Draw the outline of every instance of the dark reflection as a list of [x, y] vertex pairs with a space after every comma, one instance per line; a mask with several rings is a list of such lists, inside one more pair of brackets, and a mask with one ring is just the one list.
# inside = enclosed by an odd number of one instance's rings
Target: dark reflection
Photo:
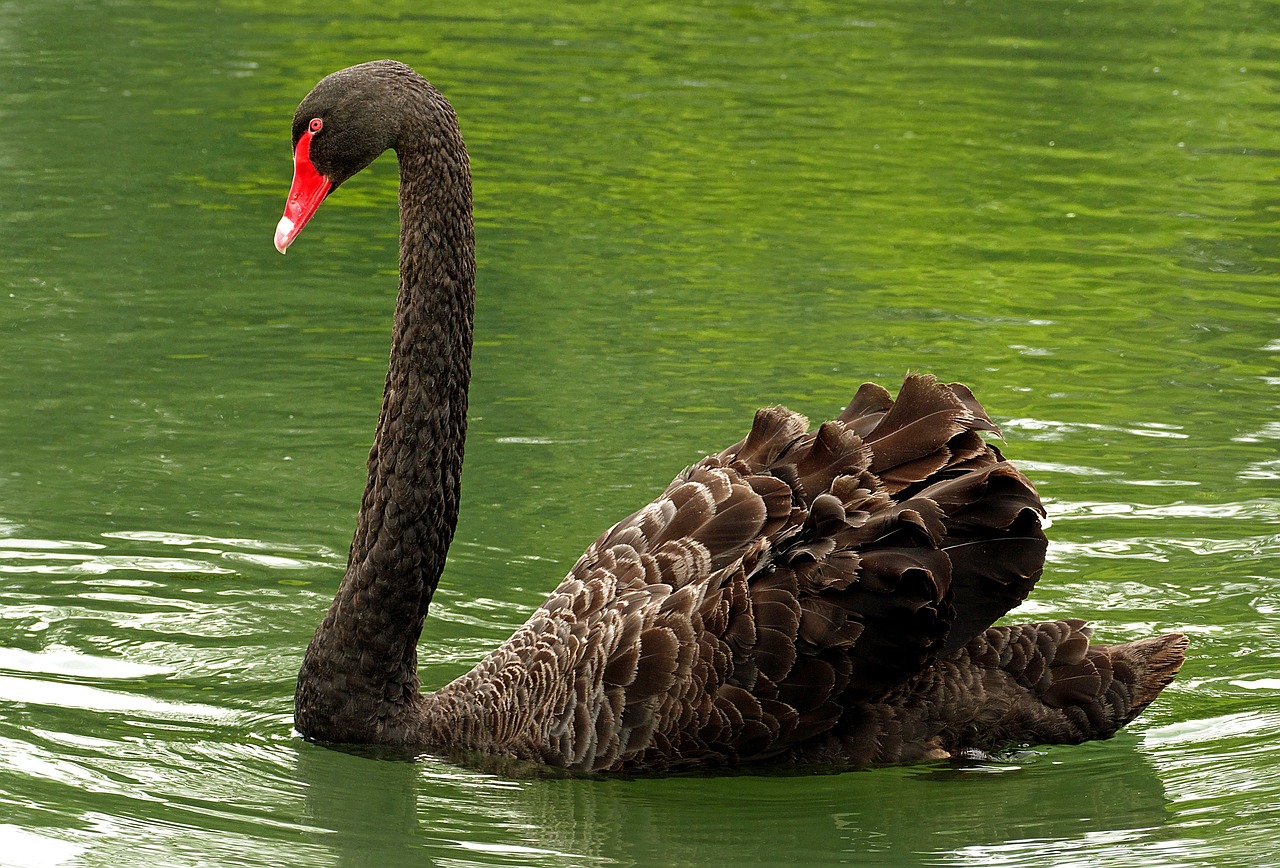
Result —
[[833, 774], [779, 774], [772, 770], [722, 777], [603, 778], [501, 777], [445, 765], [431, 758], [411, 763], [380, 751], [353, 753], [303, 745], [297, 770], [306, 785], [308, 818], [317, 831], [316, 841], [332, 848], [341, 865], [364, 865], [413, 851], [416, 862], [456, 847], [486, 859], [522, 864], [604, 863], [641, 864], [723, 864], [783, 860], [810, 865], [846, 861], [858, 864], [984, 864], [994, 847], [1025, 865], [1060, 849], [1079, 853], [1091, 838], [1160, 841], [1168, 818], [1166, 794], [1155, 770], [1130, 738], [1098, 746], [1025, 753], [1000, 760], [951, 762]]
[[[421, 769], [409, 754], [383, 754], [379, 757], [367, 750], [359, 754], [332, 750], [299, 741], [297, 772], [305, 794], [305, 823], [312, 828], [311, 843], [331, 848], [337, 858], [334, 864], [347, 866], [386, 865], [390, 855], [414, 849], [418, 823], [416, 808]], [[432, 864], [420, 853], [414, 861], [421, 864]]]
[[[545, 846], [613, 860], [726, 864], [776, 859], [813, 864], [843, 860], [893, 865], [965, 860], [962, 852], [972, 852], [974, 864], [983, 864], [982, 848], [1028, 839], [1043, 841], [1064, 839], [1079, 847], [1090, 833], [1156, 829], [1166, 823], [1166, 798], [1154, 770], [1129, 744], [1109, 755], [1095, 755], [1058, 765], [1043, 756], [1022, 765], [945, 764], [865, 771], [833, 776], [794, 778], [764, 777], [690, 781], [637, 781], [625, 786], [578, 781], [542, 785], [526, 791], [527, 808]], [[1028, 848], [1022, 863], [1035, 862], [1035, 849]], [[732, 822], [716, 823], [714, 817], [732, 817]]]

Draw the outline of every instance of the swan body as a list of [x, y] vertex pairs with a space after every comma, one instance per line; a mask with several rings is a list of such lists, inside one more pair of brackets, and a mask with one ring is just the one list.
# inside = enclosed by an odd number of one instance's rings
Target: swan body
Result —
[[1149, 704], [1176, 675], [1188, 642], [1177, 633], [1116, 645], [1092, 645], [1082, 620], [991, 626], [1026, 597], [1041, 573], [1046, 545], [1041, 504], [1032, 484], [981, 435], [998, 429], [966, 387], [909, 375], [895, 398], [877, 385], [863, 384], [840, 417], [817, 426], [780, 406], [760, 410], [743, 440], [683, 471], [657, 499], [601, 534], [527, 622], [469, 672], [431, 694], [419, 689], [416, 645], [456, 526], [466, 425], [475, 274], [469, 160], [449, 102], [409, 66], [381, 60], [340, 71], [324, 78], [300, 105], [294, 119], [295, 177], [275, 243], [283, 253], [327, 195], [389, 148], [400, 164], [401, 278], [387, 380], [348, 566], [336, 596], [305, 654], [295, 696], [295, 726], [306, 737], [325, 742], [406, 745], [441, 751], [476, 751], [583, 771], [656, 771], [768, 762], [857, 766], [944, 757], [1024, 743], [1072, 743], [1111, 736]]

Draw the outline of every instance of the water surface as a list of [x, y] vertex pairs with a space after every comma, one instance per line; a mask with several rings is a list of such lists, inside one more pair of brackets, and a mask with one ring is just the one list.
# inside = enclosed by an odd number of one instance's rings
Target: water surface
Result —
[[[1273, 4], [1018, 2], [568, 5], [513, 1], [458, 12], [399, 1], [355, 13], [348, 4], [232, 2], [209, 8], [120, 0], [9, 5], [1, 9], [0, 246], [0, 852], [10, 864], [758, 864], [1270, 864], [1280, 782], [1277, 393], [1280, 328], [1276, 99], [1280, 77]], [[864, 379], [892, 385], [909, 368], [969, 383], [1004, 429], [1008, 453], [1038, 482], [1054, 520], [1048, 571], [1020, 618], [1089, 617], [1108, 642], [1182, 628], [1194, 641], [1181, 679], [1129, 730], [1107, 743], [1019, 752], [1000, 761], [802, 777], [553, 780], [347, 754], [306, 744], [291, 733], [291, 691], [301, 651], [340, 578], [382, 383], [395, 281], [394, 164], [386, 157], [332, 198], [285, 259], [269, 243], [290, 178], [288, 124], [297, 101], [324, 72], [386, 55], [414, 64], [454, 101], [473, 155], [479, 244], [478, 337], [462, 523], [423, 644], [424, 678], [433, 686], [461, 673], [523, 620], [599, 531], [647, 501], [684, 465], [741, 437], [755, 407], [780, 401], [817, 419], [836, 412]]]

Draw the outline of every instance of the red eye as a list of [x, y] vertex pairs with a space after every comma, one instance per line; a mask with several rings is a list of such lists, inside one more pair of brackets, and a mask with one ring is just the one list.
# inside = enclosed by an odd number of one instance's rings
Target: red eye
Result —
[[310, 132], [315, 133], [321, 130], [323, 126], [323, 122], [321, 118], [313, 118], [309, 123], [308, 128]]

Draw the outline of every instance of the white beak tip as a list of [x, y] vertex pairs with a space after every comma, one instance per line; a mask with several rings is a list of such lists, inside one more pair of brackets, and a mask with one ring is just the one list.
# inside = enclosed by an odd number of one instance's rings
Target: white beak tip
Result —
[[286, 253], [288, 246], [291, 244], [295, 234], [295, 225], [293, 221], [286, 216], [283, 216], [277, 226], [275, 234], [274, 243], [277, 250], [282, 254]]

